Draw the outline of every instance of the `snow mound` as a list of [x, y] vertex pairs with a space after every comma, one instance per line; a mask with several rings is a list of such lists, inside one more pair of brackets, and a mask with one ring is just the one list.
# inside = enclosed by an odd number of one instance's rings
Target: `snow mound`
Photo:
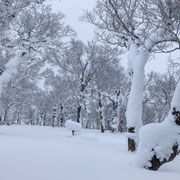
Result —
[[141, 128], [139, 132], [139, 145], [137, 151], [135, 160], [135, 164], [139, 167], [145, 168], [149, 169], [152, 165], [150, 161], [151, 161], [155, 154], [160, 161], [167, 160], [168, 160], [173, 152], [173, 151], [172, 147], [176, 145], [180, 145], [180, 127], [174, 124], [170, 121], [165, 121], [162, 123], [157, 123], [149, 124]]
[[70, 120], [67, 120], [65, 123], [65, 127], [70, 130], [72, 131], [72, 135], [74, 135], [80, 133], [82, 129], [81, 124]]

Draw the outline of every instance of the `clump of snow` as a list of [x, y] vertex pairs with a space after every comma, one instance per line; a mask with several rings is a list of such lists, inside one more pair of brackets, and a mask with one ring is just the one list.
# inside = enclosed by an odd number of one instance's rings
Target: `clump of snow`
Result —
[[139, 132], [139, 140], [140, 140], [136, 155], [136, 161], [135, 161], [137, 166], [149, 169], [152, 165], [150, 161], [151, 161], [154, 155], [161, 161], [165, 160], [164, 159], [168, 160], [173, 152], [172, 147], [175, 145], [180, 145], [180, 126], [178, 126], [173, 123], [168, 119], [162, 123], [157, 123], [149, 124], [141, 128]]
[[174, 146], [178, 146], [178, 147], [176, 155], [180, 150], [180, 132], [179, 117], [179, 113], [180, 105], [179, 107], [180, 93], [180, 80], [175, 90], [173, 98], [171, 104], [171, 108], [167, 117], [163, 123], [159, 123], [151, 124], [145, 126], [140, 129], [139, 134], [139, 144], [136, 156], [136, 163], [138, 166], [147, 168], [147, 169], [152, 166], [151, 161], [154, 156], [155, 155], [161, 162], [164, 160], [169, 160], [169, 159], [173, 153], [173, 148]]
[[71, 132], [72, 130], [72, 134], [73, 136], [79, 134], [80, 134], [80, 133], [82, 129], [81, 124], [70, 120], [67, 120], [65, 123], [65, 127], [69, 129]]
[[8, 84], [10, 80], [11, 80], [14, 75], [16, 75], [18, 67], [22, 60], [22, 53], [20, 50], [14, 58], [13, 58], [7, 63], [5, 67], [5, 71], [3, 73], [0, 77], [0, 94], [1, 96], [3, 86], [4, 84]]
[[127, 139], [128, 138], [133, 139], [138, 145], [138, 137], [136, 133], [131, 133], [127, 132], [125, 133], [124, 133]]

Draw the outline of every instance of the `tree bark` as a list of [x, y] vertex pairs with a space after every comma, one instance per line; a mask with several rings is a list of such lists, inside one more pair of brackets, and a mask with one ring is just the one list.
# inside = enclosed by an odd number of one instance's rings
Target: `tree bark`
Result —
[[[136, 149], [136, 144], [135, 139], [134, 139], [130, 137], [128, 139], [128, 151], [134, 152]], [[135, 133], [135, 128], [132, 128], [132, 127], [128, 129], [128, 132], [131, 133]]]

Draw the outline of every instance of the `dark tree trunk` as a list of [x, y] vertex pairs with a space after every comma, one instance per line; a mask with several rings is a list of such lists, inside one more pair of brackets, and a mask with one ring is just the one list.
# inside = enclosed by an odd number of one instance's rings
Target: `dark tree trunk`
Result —
[[105, 131], [105, 130], [101, 121], [101, 133], [104, 133]]
[[[134, 139], [130, 137], [128, 139], [128, 151], [134, 152], [136, 149], [136, 143]], [[128, 129], [128, 132], [131, 133], [135, 133], [135, 129], [136, 128], [132, 127]]]
[[0, 125], [3, 125], [2, 118], [1, 116], [0, 119]]
[[98, 103], [99, 109], [100, 123], [101, 129], [101, 133], [104, 133], [105, 131], [104, 125], [103, 122], [103, 117], [102, 106], [101, 95], [99, 91], [98, 94], [99, 98]]
[[17, 124], [20, 124], [20, 113], [18, 113], [17, 116]]
[[104, 133], [105, 131], [104, 125], [103, 122], [103, 118], [102, 111], [100, 111], [100, 116], [101, 128], [101, 133]]
[[64, 123], [64, 112], [63, 114], [64, 108], [62, 104], [60, 105], [61, 111], [60, 124], [61, 127], [63, 127]]
[[78, 106], [77, 109], [77, 122], [80, 123], [81, 113], [81, 111], [82, 107], [80, 106]]
[[53, 120], [52, 127], [55, 127], [56, 125], [56, 110], [57, 112], [56, 105], [53, 109]]
[[[150, 161], [151, 165], [152, 166], [147, 169], [152, 170], [157, 171], [160, 167], [161, 166], [166, 163], [171, 161], [174, 160], [174, 159], [180, 152], [178, 149], [178, 145], [176, 143], [172, 148], [172, 153], [169, 158], [170, 159], [166, 159], [160, 160], [161, 159], [157, 158], [156, 153]], [[152, 151], [154, 151], [153, 149]]]
[[46, 112], [45, 110], [42, 114], [42, 125], [45, 126], [46, 126]]

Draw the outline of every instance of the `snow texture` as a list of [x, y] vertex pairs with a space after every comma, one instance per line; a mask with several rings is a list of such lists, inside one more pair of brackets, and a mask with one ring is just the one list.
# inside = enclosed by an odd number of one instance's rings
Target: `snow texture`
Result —
[[134, 127], [136, 132], [138, 131], [142, 124], [142, 101], [143, 97], [144, 81], [144, 71], [145, 65], [149, 57], [149, 52], [145, 50], [138, 48], [138, 46], [134, 43], [136, 42], [130, 42], [130, 45], [128, 57], [128, 61], [129, 71], [132, 70], [133, 74], [132, 81], [131, 89], [126, 112], [127, 126], [128, 128], [133, 127]]
[[165, 164], [158, 172], [149, 171], [135, 167], [133, 163], [135, 155], [135, 153], [129, 153], [127, 150], [127, 140], [123, 134], [114, 134], [107, 132], [103, 134], [95, 130], [83, 130], [83, 134], [81, 136], [69, 137], [69, 131], [65, 128], [56, 128], [32, 126], [0, 126], [0, 134], [1, 150], [0, 157], [0, 167], [1, 171], [0, 176], [0, 180], [77, 180], [99, 180], [122, 179], [130, 180], [134, 179], [143, 180], [157, 180], [161, 179], [166, 180], [179, 180], [180, 176], [180, 157], [177, 157], [173, 162]]

